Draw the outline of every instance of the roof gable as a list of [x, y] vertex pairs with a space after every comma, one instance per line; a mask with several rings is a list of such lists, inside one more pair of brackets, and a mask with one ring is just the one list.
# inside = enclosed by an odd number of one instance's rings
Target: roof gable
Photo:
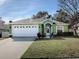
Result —
[[43, 21], [47, 21], [51, 19], [43, 18], [39, 18], [35, 19], [29, 18], [31, 19], [24, 19], [17, 21], [16, 21], [11, 24], [39, 24], [45, 22]]

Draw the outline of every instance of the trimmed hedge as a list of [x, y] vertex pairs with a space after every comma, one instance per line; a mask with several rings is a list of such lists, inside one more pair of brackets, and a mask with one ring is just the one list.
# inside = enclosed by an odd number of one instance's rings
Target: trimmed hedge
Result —
[[37, 36], [40, 40], [41, 36], [42, 38], [47, 36], [45, 35], [47, 34], [43, 33], [45, 34], [37, 33]]
[[74, 35], [73, 32], [64, 32], [60, 33], [57, 33], [57, 36], [73, 36]]

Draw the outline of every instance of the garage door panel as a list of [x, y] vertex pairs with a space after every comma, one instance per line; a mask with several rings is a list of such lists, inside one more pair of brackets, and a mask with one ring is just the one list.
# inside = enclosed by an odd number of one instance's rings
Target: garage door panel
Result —
[[22, 37], [20, 36], [24, 37], [33, 36], [37, 36], [38, 30], [38, 26], [35, 28], [13, 28], [12, 31], [12, 35], [15, 36], [20, 37], [18, 36]]

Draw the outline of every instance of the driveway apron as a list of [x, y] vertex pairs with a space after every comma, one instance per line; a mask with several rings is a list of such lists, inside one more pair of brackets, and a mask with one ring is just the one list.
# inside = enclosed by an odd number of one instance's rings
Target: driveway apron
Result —
[[[9, 39], [4, 39], [4, 40], [0, 42], [0, 59], [20, 59], [21, 57], [24, 53], [29, 47], [33, 42], [35, 38], [7, 38]], [[22, 40], [23, 40], [23, 41], [22, 42]]]

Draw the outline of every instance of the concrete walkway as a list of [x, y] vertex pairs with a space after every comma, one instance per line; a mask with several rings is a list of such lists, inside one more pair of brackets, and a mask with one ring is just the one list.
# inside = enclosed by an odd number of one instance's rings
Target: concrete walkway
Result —
[[[28, 48], [32, 43], [34, 39], [35, 38], [31, 38], [30, 42], [28, 39], [29, 38], [16, 38], [17, 39], [13, 38], [14, 39], [10, 38], [7, 38], [9, 39], [1, 40], [0, 41], [0, 59], [20, 59], [21, 57]], [[19, 41], [19, 39], [21, 40], [24, 39], [25, 40], [26, 39], [26, 41]], [[18, 39], [17, 41], [15, 40]]]

